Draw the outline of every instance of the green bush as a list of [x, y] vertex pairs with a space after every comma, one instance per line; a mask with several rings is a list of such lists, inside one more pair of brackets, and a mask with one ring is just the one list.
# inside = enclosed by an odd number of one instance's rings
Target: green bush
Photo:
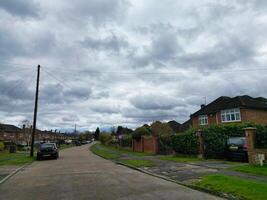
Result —
[[255, 145], [256, 148], [262, 148], [267, 149], [267, 127], [259, 126], [255, 127], [257, 128], [256, 132]]
[[112, 137], [110, 133], [101, 133], [99, 138], [101, 143], [106, 145], [107, 143], [108, 145], [108, 141], [109, 143], [112, 139]]
[[208, 127], [204, 129], [204, 138], [205, 154], [205, 158], [224, 158], [225, 156], [225, 146], [228, 138], [231, 137], [243, 137], [245, 136], [244, 131], [243, 129], [247, 127], [261, 127], [261, 126], [250, 123], [240, 123], [238, 124], [229, 124], [215, 125]]
[[4, 142], [0, 141], [0, 151], [3, 151], [5, 146], [4, 147]]
[[141, 136], [150, 135], [151, 135], [151, 133], [149, 129], [144, 126], [137, 128], [133, 133], [132, 138], [135, 139], [141, 139]]
[[132, 145], [132, 135], [123, 135], [121, 139], [121, 146], [124, 147], [131, 147]]
[[160, 135], [158, 139], [159, 145], [159, 150], [160, 154], [168, 154], [172, 153], [172, 141], [171, 136], [167, 135]]
[[194, 129], [190, 129], [184, 133], [176, 134], [172, 136], [171, 137], [171, 144], [174, 151], [178, 154], [183, 154], [196, 155], [198, 152], [198, 144], [196, 134]]

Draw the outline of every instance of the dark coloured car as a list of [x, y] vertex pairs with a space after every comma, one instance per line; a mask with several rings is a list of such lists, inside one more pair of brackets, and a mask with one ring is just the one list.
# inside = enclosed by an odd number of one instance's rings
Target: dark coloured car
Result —
[[248, 156], [247, 147], [246, 138], [244, 137], [232, 137], [228, 139], [226, 147], [226, 155], [228, 160], [232, 160], [239, 161], [247, 162], [248, 160]]
[[74, 141], [74, 144], [77, 146], [81, 146], [81, 142], [79, 141]]
[[45, 158], [52, 158], [57, 159], [59, 157], [58, 148], [57, 150], [57, 145], [54, 143], [44, 143], [42, 144], [41, 144], [37, 153], [37, 160], [41, 160]]

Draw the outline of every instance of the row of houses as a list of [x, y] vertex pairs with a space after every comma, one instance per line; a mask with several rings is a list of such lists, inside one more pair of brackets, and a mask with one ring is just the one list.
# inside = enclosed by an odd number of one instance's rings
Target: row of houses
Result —
[[[27, 128], [24, 126], [21, 128], [8, 124], [0, 124], [0, 141], [13, 142], [17, 144], [25, 145], [29, 145], [31, 142], [32, 128]], [[35, 135], [35, 142], [50, 141], [69, 140], [73, 140], [78, 139], [78, 135], [72, 134], [62, 133], [54, 131], [46, 131], [38, 130], [37, 128]]]

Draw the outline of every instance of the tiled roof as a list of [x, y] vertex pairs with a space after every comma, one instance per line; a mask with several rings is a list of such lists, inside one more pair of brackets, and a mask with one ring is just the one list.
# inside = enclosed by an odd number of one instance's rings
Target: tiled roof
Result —
[[209, 104], [205, 106], [198, 111], [191, 115], [191, 116], [195, 116], [209, 114], [215, 113], [219, 111], [224, 109], [239, 108], [245, 108], [256, 109], [267, 110], [267, 99], [262, 97], [254, 98], [247, 95], [242, 96], [230, 97], [222, 96], [220, 97]]
[[0, 131], [3, 131], [9, 133], [16, 133], [21, 132], [21, 129], [13, 125], [7, 124], [0, 124]]

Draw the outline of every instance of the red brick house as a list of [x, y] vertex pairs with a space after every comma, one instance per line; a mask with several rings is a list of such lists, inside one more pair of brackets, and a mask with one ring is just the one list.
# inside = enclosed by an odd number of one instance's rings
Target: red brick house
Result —
[[224, 96], [218, 98], [209, 104], [207, 105], [202, 105], [200, 110], [199, 110], [190, 116], [192, 123], [193, 127], [213, 125], [212, 124], [232, 123], [249, 122], [253, 122], [258, 124], [267, 125], [267, 99], [261, 97], [255, 98], [245, 95], [243, 96], [237, 96], [232, 98]]

